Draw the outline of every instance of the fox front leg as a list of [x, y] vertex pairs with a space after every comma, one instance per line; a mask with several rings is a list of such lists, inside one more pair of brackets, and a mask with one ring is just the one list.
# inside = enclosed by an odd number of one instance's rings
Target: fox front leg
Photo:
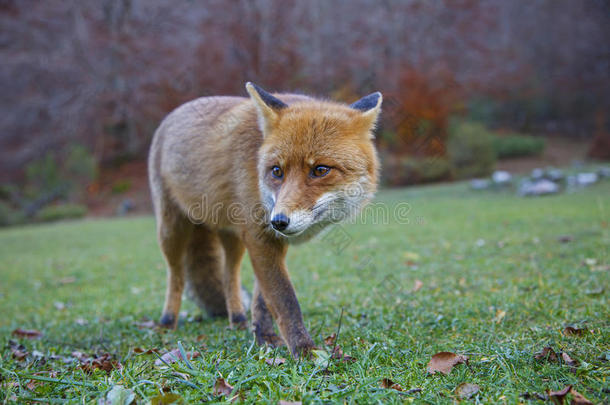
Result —
[[[277, 324], [281, 335], [293, 356], [306, 355], [314, 347], [314, 343], [304, 325], [302, 314], [296, 296], [294, 289], [290, 281], [284, 262], [287, 246], [281, 242], [273, 239], [258, 236], [247, 239], [246, 243], [257, 280], [257, 286], [260, 290], [263, 300], [271, 313]], [[264, 321], [262, 332], [269, 332], [268, 319], [259, 318], [258, 321]], [[256, 323], [257, 310], [253, 314], [253, 322]], [[258, 315], [265, 315], [259, 311]], [[255, 299], [259, 298], [255, 294]]]

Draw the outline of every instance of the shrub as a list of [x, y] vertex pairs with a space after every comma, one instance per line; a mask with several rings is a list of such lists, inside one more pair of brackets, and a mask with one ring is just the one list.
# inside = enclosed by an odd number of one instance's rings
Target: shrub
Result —
[[482, 124], [468, 121], [452, 122], [447, 148], [449, 157], [455, 177], [460, 179], [486, 176], [490, 174], [494, 167], [496, 160], [496, 155], [493, 146], [493, 136]]
[[25, 218], [24, 214], [19, 210], [15, 209], [8, 203], [4, 201], [0, 201], [0, 227], [7, 226], [11, 226], [19, 224], [24, 222]]
[[43, 208], [38, 212], [36, 216], [36, 220], [40, 222], [49, 222], [61, 220], [66, 219], [70, 219], [81, 218], [85, 216], [87, 212], [87, 208], [83, 205], [75, 204], [63, 204], [61, 205], [53, 205]]
[[448, 159], [440, 157], [436, 158], [432, 157], [425, 158], [406, 157], [402, 158], [384, 160], [383, 183], [390, 185], [398, 185], [426, 183], [451, 179], [451, 166]]
[[493, 147], [497, 158], [502, 159], [527, 156], [533, 156], [541, 154], [545, 146], [544, 139], [530, 136], [514, 134], [495, 136], [493, 139]]
[[117, 194], [122, 194], [128, 192], [132, 187], [132, 183], [130, 179], [121, 179], [123, 180], [119, 180], [112, 184], [112, 193]]

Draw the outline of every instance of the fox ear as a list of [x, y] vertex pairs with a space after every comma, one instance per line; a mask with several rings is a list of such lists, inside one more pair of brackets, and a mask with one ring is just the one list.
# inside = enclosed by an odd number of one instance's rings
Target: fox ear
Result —
[[373, 121], [375, 121], [381, 109], [382, 100], [383, 98], [381, 92], [376, 92], [371, 94], [364, 97], [350, 105], [351, 108], [361, 111], [365, 116], [373, 117]]
[[270, 128], [274, 125], [277, 120], [279, 111], [289, 106], [280, 100], [253, 83], [247, 81], [246, 85], [246, 89], [255, 105], [257, 110], [259, 126], [264, 136], [269, 132]]

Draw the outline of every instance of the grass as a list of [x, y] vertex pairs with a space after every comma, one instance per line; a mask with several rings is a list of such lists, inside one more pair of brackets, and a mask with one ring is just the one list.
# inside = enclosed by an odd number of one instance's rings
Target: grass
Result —
[[[85, 403], [97, 400], [117, 385], [134, 390], [138, 402], [145, 402], [163, 393], [176, 393], [187, 402], [229, 400], [213, 393], [215, 381], [222, 376], [245, 401], [378, 402], [452, 403], [456, 399], [455, 388], [464, 381], [480, 385], [480, 392], [468, 401], [480, 403], [507, 403], [528, 402], [520, 395], [560, 389], [569, 384], [596, 403], [608, 401], [610, 311], [607, 296], [609, 286], [610, 198], [606, 182], [573, 194], [526, 199], [507, 192], [472, 192], [465, 183], [384, 191], [377, 198], [392, 212], [399, 202], [409, 202], [408, 223], [373, 224], [370, 217], [363, 223], [334, 228], [325, 236], [289, 250], [288, 262], [307, 325], [317, 345], [324, 349], [324, 338], [337, 331], [343, 309], [338, 343], [356, 362], [325, 361], [324, 353], [311, 360], [293, 361], [284, 349], [256, 347], [249, 332], [228, 330], [226, 320], [199, 320], [196, 306], [187, 300], [182, 308], [188, 313], [177, 331], [166, 332], [138, 327], [138, 322], [159, 317], [163, 301], [165, 274], [151, 218], [91, 220], [0, 230], [0, 313], [1, 360], [0, 401], [36, 401]], [[468, 355], [469, 365], [457, 365], [449, 375], [429, 375], [425, 368], [431, 356], [442, 350]], [[110, 353], [123, 367], [88, 374], [72, 359], [74, 350], [88, 355]], [[165, 366], [154, 365], [157, 355], [133, 352], [135, 348], [157, 348], [161, 353], [181, 347], [202, 352], [199, 357]], [[534, 360], [534, 355], [547, 345], [581, 362], [575, 369], [563, 363]], [[44, 333], [40, 339], [22, 339], [10, 334], [16, 328], [36, 329]], [[11, 355], [9, 339], [23, 344], [29, 355], [20, 362]], [[562, 335], [565, 325], [580, 326], [590, 331], [581, 337]], [[243, 262], [244, 283], [251, 288], [252, 272], [248, 261]], [[380, 387], [385, 377], [400, 385], [404, 392]], [[271, 366], [264, 359], [287, 358], [286, 364]], [[416, 279], [423, 283], [423, 288], [413, 291]]]

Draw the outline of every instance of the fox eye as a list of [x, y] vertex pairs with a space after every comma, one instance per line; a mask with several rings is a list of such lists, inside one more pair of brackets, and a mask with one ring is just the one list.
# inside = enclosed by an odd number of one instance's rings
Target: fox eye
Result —
[[278, 166], [276, 165], [271, 168], [271, 173], [274, 178], [278, 179], [282, 179], [284, 174], [282, 169]]
[[311, 176], [314, 177], [323, 177], [329, 173], [331, 169], [330, 167], [322, 165], [319, 165], [312, 169]]

